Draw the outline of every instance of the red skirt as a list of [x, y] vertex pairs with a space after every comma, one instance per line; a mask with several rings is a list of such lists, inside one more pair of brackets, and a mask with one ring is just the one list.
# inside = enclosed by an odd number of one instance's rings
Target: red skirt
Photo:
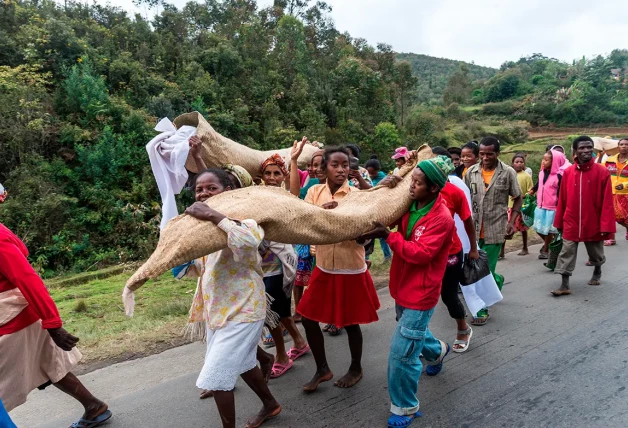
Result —
[[371, 277], [369, 271], [359, 274], [333, 274], [325, 273], [315, 266], [308, 285], [296, 310], [303, 317], [326, 324], [333, 324], [339, 328], [351, 325], [366, 324], [378, 321], [377, 311], [380, 307], [380, 302]]

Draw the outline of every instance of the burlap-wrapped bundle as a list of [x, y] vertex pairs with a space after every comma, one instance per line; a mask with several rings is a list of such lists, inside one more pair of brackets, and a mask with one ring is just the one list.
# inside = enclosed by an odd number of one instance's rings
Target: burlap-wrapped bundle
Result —
[[619, 153], [618, 143], [619, 141], [611, 138], [591, 137], [594, 142], [594, 149], [599, 152], [604, 151], [607, 155], [612, 156]]
[[[288, 166], [290, 162], [291, 148], [267, 151], [258, 151], [233, 141], [219, 134], [212, 127], [198, 111], [178, 116], [173, 122], [177, 129], [185, 125], [196, 127], [196, 134], [202, 140], [201, 155], [208, 168], [221, 168], [227, 164], [241, 165], [254, 177], [260, 176], [260, 170], [262, 162], [275, 153], [281, 155]], [[309, 144], [304, 147], [298, 161], [299, 168], [305, 168], [313, 153], [320, 149]], [[192, 157], [188, 157], [185, 168], [197, 174], [198, 170]]]
[[[263, 186], [246, 188], [225, 192], [206, 201], [207, 205], [230, 218], [239, 220], [252, 219], [264, 228], [266, 240], [291, 244], [332, 244], [354, 239], [371, 230], [375, 221], [390, 225], [407, 212], [412, 202], [409, 193], [409, 184], [412, 170], [419, 161], [433, 157], [430, 147], [424, 144], [419, 150], [415, 159], [405, 165], [399, 173], [405, 178], [394, 188], [378, 186], [368, 190], [352, 192], [342, 200], [336, 209], [327, 210], [303, 201], [280, 188]], [[133, 292], [149, 279], [157, 277], [173, 267], [218, 251], [227, 247], [227, 235], [210, 222], [198, 220], [188, 215], [180, 215], [171, 220], [161, 232], [157, 247], [151, 256], [126, 283], [123, 298], [127, 314], [132, 315], [134, 300]]]

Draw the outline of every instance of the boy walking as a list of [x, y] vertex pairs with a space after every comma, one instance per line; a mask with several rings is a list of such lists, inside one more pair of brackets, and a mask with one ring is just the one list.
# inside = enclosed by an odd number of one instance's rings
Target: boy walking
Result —
[[[448, 344], [434, 337], [428, 327], [431, 318], [439, 298], [455, 227], [454, 221], [440, 193], [453, 169], [450, 159], [440, 156], [433, 159], [421, 161], [413, 172], [410, 184], [410, 195], [414, 201], [409, 211], [401, 219], [398, 232], [390, 232], [384, 225], [378, 224], [374, 230], [359, 239], [385, 238], [394, 253], [390, 273], [390, 293], [395, 300], [398, 325], [395, 330], [391, 345], [388, 368], [388, 388], [391, 401], [391, 415], [388, 421], [388, 427], [406, 427], [419, 415], [419, 402], [416, 396], [423, 365], [420, 359], [421, 353], [429, 364], [425, 372], [432, 377], [441, 371], [443, 359], [451, 349]], [[381, 181], [393, 188], [401, 178], [397, 176], [391, 176]]]

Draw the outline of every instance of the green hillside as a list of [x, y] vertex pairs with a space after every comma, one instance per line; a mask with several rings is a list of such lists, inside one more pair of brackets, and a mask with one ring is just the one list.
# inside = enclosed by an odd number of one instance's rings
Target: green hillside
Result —
[[483, 80], [489, 79], [497, 73], [497, 69], [470, 64], [462, 61], [440, 58], [420, 54], [408, 53], [397, 53], [397, 60], [402, 61], [407, 61], [411, 64], [414, 76], [418, 77], [418, 82], [416, 90], [417, 103], [440, 103], [449, 77], [460, 69], [461, 65], [467, 66], [469, 72], [469, 76], [472, 81]]

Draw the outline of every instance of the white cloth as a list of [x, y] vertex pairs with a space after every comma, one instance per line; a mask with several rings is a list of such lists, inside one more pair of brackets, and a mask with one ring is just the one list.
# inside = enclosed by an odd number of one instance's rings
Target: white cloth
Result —
[[[464, 227], [464, 224], [460, 217], [456, 213], [454, 217], [456, 228], [457, 233], [463, 247], [463, 251], [466, 255], [470, 250], [471, 248], [469, 239]], [[452, 184], [461, 189], [465, 194], [469, 207], [470, 211], [472, 212], [471, 198], [470, 191], [468, 187], [463, 180], [458, 177], [454, 175], [450, 175], [449, 180]]]
[[527, 167], [525, 170], [526, 173], [532, 177], [533, 176], [533, 172], [531, 168]]
[[491, 273], [476, 283], [465, 286], [461, 286], [462, 292], [469, 311], [473, 314], [475, 314], [482, 309], [487, 308], [504, 299]]
[[207, 330], [207, 347], [205, 361], [196, 383], [197, 388], [213, 391], [229, 391], [233, 390], [240, 375], [256, 367], [257, 363], [256, 353], [264, 322], [264, 320], [251, 323], [246, 323], [229, 321], [221, 328], [217, 330]]
[[177, 130], [169, 119], [163, 118], [154, 129], [161, 132], [148, 143], [146, 147], [149, 156], [151, 167], [159, 189], [162, 200], [162, 217], [160, 228], [163, 229], [169, 220], [177, 216], [178, 212], [176, 204], [175, 195], [180, 193], [188, 179], [188, 174], [185, 168], [185, 164], [189, 153], [189, 138], [196, 133], [196, 127], [184, 126]]
[[[473, 284], [461, 287], [465, 301], [471, 313], [475, 314], [480, 310], [488, 307], [502, 300], [503, 297], [492, 275], [488, 276]], [[454, 217], [457, 233], [461, 241], [465, 255], [471, 250], [470, 241], [465, 229], [464, 224], [457, 214]], [[471, 208], [471, 196], [468, 186], [457, 176], [451, 175], [448, 180], [454, 185], [464, 191], [470, 208]]]

